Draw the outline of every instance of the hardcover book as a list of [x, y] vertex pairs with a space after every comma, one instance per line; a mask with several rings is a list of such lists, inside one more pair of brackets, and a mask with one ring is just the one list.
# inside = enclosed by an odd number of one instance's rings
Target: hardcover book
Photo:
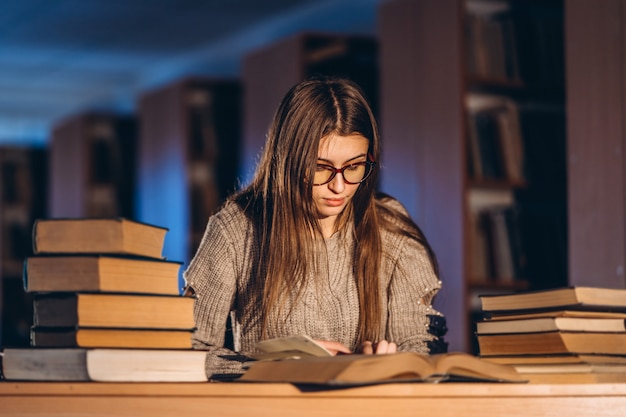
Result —
[[173, 329], [175, 330], [159, 329], [97, 328], [82, 328], [32, 327], [31, 332], [31, 347], [65, 347], [100, 348], [132, 348], [155, 349], [192, 349], [191, 339], [193, 332], [189, 330]]
[[143, 293], [166, 294], [177, 295], [180, 291], [178, 283], [178, 275], [181, 266], [180, 262], [168, 261], [155, 259], [92, 255], [61, 255], [57, 256], [40, 256], [30, 257], [25, 260], [23, 276], [25, 292], [61, 292], [66, 291]]
[[167, 228], [134, 221], [123, 218], [61, 218], [57, 219], [39, 219], [34, 222], [33, 229], [33, 254], [86, 253], [110, 253], [162, 258], [162, 252]]
[[626, 311], [626, 289], [619, 289], [582, 286], [533, 291], [526, 291], [515, 293], [495, 295], [481, 295], [482, 310], [489, 312], [519, 312], [523, 310], [554, 309], [583, 309], [609, 311]]
[[581, 354], [626, 355], [626, 332], [578, 332], [553, 331], [535, 333], [477, 334], [480, 356], [499, 355], [562, 354], [572, 353]]
[[49, 293], [36, 295], [33, 302], [34, 310], [33, 325], [47, 327], [81, 327], [157, 329], [181, 329], [192, 330], [195, 326], [193, 311], [194, 299], [190, 297], [163, 295], [132, 294], [92, 293]]
[[204, 382], [208, 380], [204, 367], [206, 352], [197, 350], [112, 349], [47, 348], [6, 348], [2, 354], [2, 372], [4, 379], [11, 381], [89, 381], [112, 382]]

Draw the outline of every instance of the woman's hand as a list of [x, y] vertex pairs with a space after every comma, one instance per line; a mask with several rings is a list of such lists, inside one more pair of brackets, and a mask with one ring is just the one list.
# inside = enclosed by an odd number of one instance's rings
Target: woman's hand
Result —
[[359, 353], [366, 354], [388, 354], [397, 352], [397, 345], [393, 342], [389, 342], [385, 340], [382, 340], [376, 343], [373, 343], [369, 341], [363, 342], [359, 349]]
[[353, 352], [340, 342], [330, 341], [314, 340], [321, 345], [327, 350], [334, 356], [338, 354], [350, 354]]

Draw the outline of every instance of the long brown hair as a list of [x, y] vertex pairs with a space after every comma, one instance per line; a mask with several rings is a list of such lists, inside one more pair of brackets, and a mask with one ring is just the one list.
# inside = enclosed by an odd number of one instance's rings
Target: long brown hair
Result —
[[[266, 334], [268, 316], [273, 309], [283, 309], [288, 295], [299, 296], [305, 280], [315, 266], [316, 243], [323, 239], [317, 219], [317, 213], [312, 197], [312, 176], [317, 162], [320, 139], [332, 133], [343, 136], [360, 134], [369, 140], [369, 157], [374, 161], [380, 161], [380, 140], [376, 121], [362, 90], [354, 83], [346, 79], [314, 78], [300, 83], [291, 88], [280, 103], [268, 132], [266, 143], [254, 177], [250, 185], [234, 196], [234, 200], [242, 207], [254, 224], [256, 241], [259, 251], [254, 261], [249, 290], [257, 295], [257, 301], [261, 306], [262, 317], [247, 317], [253, 320], [262, 320], [263, 335]], [[352, 223], [355, 237], [353, 270], [358, 291], [360, 308], [357, 342], [380, 340], [382, 303], [379, 286], [379, 274], [382, 252], [380, 228], [396, 229], [423, 242], [430, 254], [430, 249], [418, 228], [407, 216], [381, 209], [381, 203], [374, 197], [379, 170], [377, 164], [371, 174], [358, 188], [350, 204], [338, 218], [339, 229]]]

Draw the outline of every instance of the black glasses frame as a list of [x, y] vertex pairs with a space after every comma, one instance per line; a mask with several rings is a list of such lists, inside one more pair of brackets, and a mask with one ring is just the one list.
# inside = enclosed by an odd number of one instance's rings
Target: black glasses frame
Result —
[[[347, 165], [341, 168], [336, 168], [330, 165], [324, 164], [317, 164], [318, 166], [322, 166], [328, 169], [331, 173], [330, 177], [324, 182], [320, 183], [315, 183], [312, 185], [316, 186], [328, 184], [330, 182], [334, 179], [337, 173], [341, 173], [344, 182], [348, 184], [358, 184], [366, 180], [372, 172], [376, 162], [372, 161], [364, 161]], [[345, 170], [360, 165], [366, 166], [366, 170], [364, 175], [362, 179], [357, 182], [353, 182], [346, 180], [344, 173]]]

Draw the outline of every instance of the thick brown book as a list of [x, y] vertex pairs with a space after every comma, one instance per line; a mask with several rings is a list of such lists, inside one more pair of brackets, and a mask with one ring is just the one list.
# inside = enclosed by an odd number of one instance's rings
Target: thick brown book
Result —
[[36, 295], [33, 302], [34, 312], [33, 325], [44, 327], [88, 327], [113, 328], [168, 329], [183, 329], [190, 330], [195, 327], [193, 312], [193, 298], [180, 296], [135, 294], [87, 293], [49, 293]]
[[607, 364], [626, 365], [626, 355], [612, 355], [590, 354], [584, 354], [566, 353], [568, 354], [524, 355], [513, 355], [485, 356], [483, 359], [496, 363], [512, 365], [554, 365], [577, 364], [598, 364], [603, 365]]
[[556, 318], [560, 317], [575, 318], [612, 319], [621, 319], [626, 320], [626, 312], [603, 311], [581, 310], [541, 310], [539, 311], [512, 313], [501, 313], [493, 312], [489, 314], [486, 319], [490, 321], [505, 320], [516, 320], [542, 318]]
[[272, 382], [286, 382], [298, 384], [360, 385], [390, 382], [412, 381], [431, 382], [458, 381], [525, 382], [524, 378], [511, 366], [495, 364], [465, 353], [452, 353], [427, 356], [412, 352], [401, 352], [387, 355], [362, 355], [358, 354], [323, 357], [303, 357], [299, 359], [271, 360], [254, 361], [239, 380], [241, 381]]
[[526, 374], [563, 374], [568, 373], [572, 374], [587, 373], [620, 373], [626, 375], [626, 364], [595, 364], [585, 363], [583, 364], [538, 364], [512, 365], [518, 372]]
[[616, 372], [580, 372], [576, 373], [568, 372], [562, 373], [526, 373], [520, 374], [531, 383], [536, 384], [564, 384], [609, 383], [622, 383], [626, 382], [626, 373]]
[[480, 321], [476, 323], [476, 334], [524, 333], [555, 331], [604, 332], [626, 332], [626, 323], [624, 318], [597, 318], [575, 317], [537, 317], [537, 318], [502, 320], [490, 320]]
[[56, 291], [111, 292], [167, 294], [180, 294], [178, 279], [181, 263], [156, 259], [118, 257], [112, 256], [84, 255], [72, 255], [70, 256], [38, 256], [30, 257], [25, 260], [23, 278], [25, 292], [52, 292]]
[[523, 310], [554, 309], [584, 309], [608, 311], [626, 311], [626, 289], [619, 289], [592, 287], [568, 287], [546, 290], [528, 291], [506, 294], [480, 295], [482, 310], [489, 312], [519, 312]]
[[8, 348], [3, 350], [2, 373], [5, 379], [11, 381], [88, 381], [111, 382], [204, 382], [208, 380], [204, 367], [206, 352], [197, 350], [113, 349], [51, 348]]
[[38, 254], [87, 253], [99, 253], [122, 254], [161, 258], [167, 228], [134, 221], [123, 218], [60, 218], [58, 219], [39, 219], [34, 222], [33, 229], [33, 253]]
[[59, 347], [106, 348], [132, 348], [155, 349], [192, 349], [191, 338], [193, 332], [189, 330], [136, 329], [86, 328], [55, 328], [33, 327], [31, 331], [31, 347]]
[[588, 332], [574, 332], [554, 331], [552, 332], [484, 335], [478, 334], [477, 339], [481, 356], [500, 355], [560, 354], [572, 353], [581, 354], [593, 354], [626, 355], [626, 333]]

